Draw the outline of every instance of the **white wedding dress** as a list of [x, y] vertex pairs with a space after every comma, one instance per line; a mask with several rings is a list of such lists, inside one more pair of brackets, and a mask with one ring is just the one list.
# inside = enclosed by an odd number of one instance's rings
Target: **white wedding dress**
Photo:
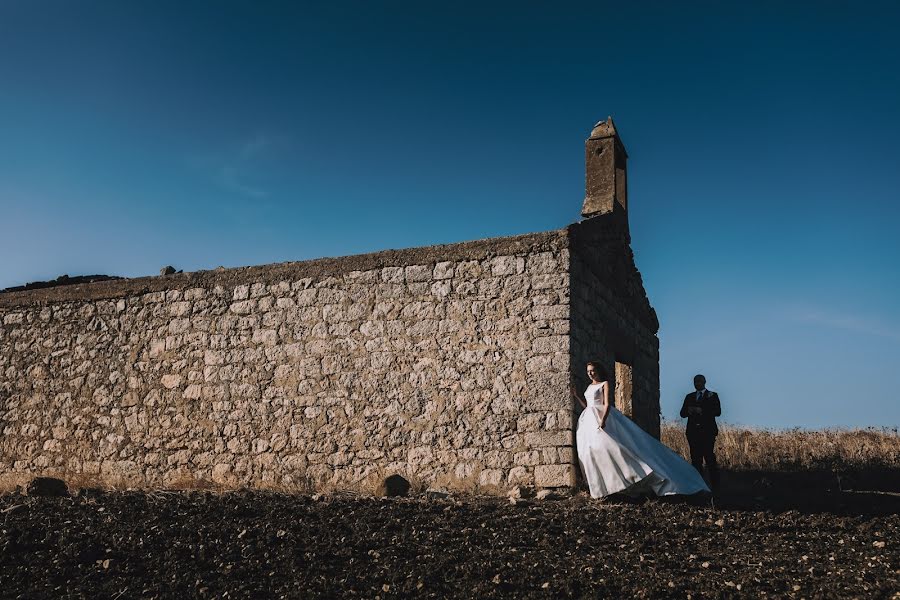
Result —
[[589, 385], [585, 393], [587, 407], [582, 413], [578, 421], [576, 437], [577, 454], [592, 497], [597, 498], [620, 492], [631, 494], [653, 493], [657, 495], [687, 495], [710, 490], [703, 479], [693, 466], [645, 431], [611, 405], [603, 430], [598, 428], [597, 414], [601, 411], [603, 388], [608, 382]]

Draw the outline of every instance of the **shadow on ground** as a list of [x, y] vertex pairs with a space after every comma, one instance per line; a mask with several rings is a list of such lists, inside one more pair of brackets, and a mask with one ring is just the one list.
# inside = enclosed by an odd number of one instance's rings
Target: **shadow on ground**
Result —
[[850, 516], [867, 516], [900, 514], [900, 468], [884, 467], [868, 467], [860, 469], [839, 471], [824, 468], [789, 471], [723, 471], [722, 484], [716, 499], [716, 507], [727, 510], [744, 510], [781, 512], [794, 509], [802, 513], [826, 512]]

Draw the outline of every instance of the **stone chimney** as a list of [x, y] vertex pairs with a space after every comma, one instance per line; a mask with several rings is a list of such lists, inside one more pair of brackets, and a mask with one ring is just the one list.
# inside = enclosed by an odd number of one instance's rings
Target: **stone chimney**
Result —
[[601, 121], [596, 124], [585, 144], [586, 182], [586, 193], [582, 209], [582, 216], [586, 218], [602, 214], [619, 213], [627, 225], [627, 181], [626, 168], [627, 154], [615, 127], [612, 118], [608, 117], [606, 121]]

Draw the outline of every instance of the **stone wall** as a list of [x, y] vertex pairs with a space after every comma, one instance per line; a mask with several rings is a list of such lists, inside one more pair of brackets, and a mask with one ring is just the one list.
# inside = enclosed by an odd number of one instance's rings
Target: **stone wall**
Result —
[[[601, 353], [603, 338], [576, 332], [570, 349], [569, 265], [590, 279], [578, 289], [603, 287], [586, 261], [569, 257], [570, 229], [523, 236], [333, 259], [105, 282], [0, 295], [0, 473], [8, 481], [46, 473], [136, 486], [217, 485], [369, 489], [386, 474], [402, 473], [416, 485], [491, 491], [518, 485], [567, 486], [574, 482], [573, 413], [568, 393], [570, 361]], [[658, 390], [658, 378], [651, 368], [636, 379], [636, 389]], [[581, 312], [585, 299], [578, 295], [578, 327], [605, 332]]]
[[658, 438], [660, 433], [659, 386], [659, 343], [656, 335], [659, 325], [656, 314], [648, 300], [630, 248], [630, 235], [622, 222], [623, 215], [607, 214], [592, 218], [570, 227], [571, 263], [570, 267], [571, 361], [573, 372], [584, 380], [582, 387], [586, 387], [585, 363], [590, 360], [602, 362], [607, 375], [615, 384], [614, 402], [618, 408], [644, 429]]

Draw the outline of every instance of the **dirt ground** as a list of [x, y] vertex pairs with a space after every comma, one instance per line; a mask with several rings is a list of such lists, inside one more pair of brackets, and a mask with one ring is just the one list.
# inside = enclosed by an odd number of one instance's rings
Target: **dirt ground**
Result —
[[900, 485], [900, 472], [846, 474], [839, 488], [831, 473], [725, 473], [722, 492], [713, 508], [705, 500], [592, 500], [583, 493], [556, 499], [510, 501], [504, 498], [427, 495], [391, 499], [348, 496], [298, 496], [258, 492], [106, 492], [82, 490], [67, 498], [28, 497], [16, 493], [0, 496], [0, 596], [11, 598], [386, 598], [409, 597], [494, 598], [761, 597], [900, 598], [900, 496], [888, 489]]

